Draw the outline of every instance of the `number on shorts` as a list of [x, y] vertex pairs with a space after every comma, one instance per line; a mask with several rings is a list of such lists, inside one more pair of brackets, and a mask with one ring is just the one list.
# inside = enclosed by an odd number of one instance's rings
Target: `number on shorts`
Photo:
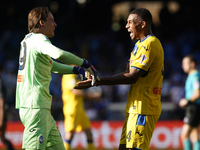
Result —
[[126, 139], [127, 137], [128, 141], [129, 143], [131, 139], [131, 134], [132, 132], [131, 129], [128, 133]]

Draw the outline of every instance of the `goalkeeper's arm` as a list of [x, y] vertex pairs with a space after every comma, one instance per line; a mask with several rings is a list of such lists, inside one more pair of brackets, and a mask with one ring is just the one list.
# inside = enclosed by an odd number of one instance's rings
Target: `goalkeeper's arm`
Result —
[[42, 48], [41, 53], [46, 54], [53, 58], [62, 62], [66, 64], [73, 65], [81, 66], [82, 67], [86, 69], [87, 71], [91, 73], [92, 77], [92, 85], [94, 85], [96, 81], [97, 78], [99, 81], [99, 78], [97, 74], [97, 72], [96, 70], [90, 62], [75, 55], [71, 53], [58, 48], [55, 46], [49, 43], [45, 44]]
[[50, 70], [54, 73], [61, 74], [74, 74], [73, 70], [73, 66], [71, 66], [57, 62], [52, 60], [52, 70]]
[[54, 61], [52, 61], [52, 70], [50, 70], [54, 73], [63, 74], [79, 74], [80, 77], [82, 81], [85, 80], [85, 70], [83, 68], [76, 66], [71, 66], [67, 65]]
[[49, 43], [45, 44], [42, 48], [41, 52], [44, 54], [46, 54], [50, 56], [52, 58], [60, 61], [64, 63], [65, 64], [74, 65], [81, 66], [83, 63], [83, 59], [69, 52], [63, 50]]

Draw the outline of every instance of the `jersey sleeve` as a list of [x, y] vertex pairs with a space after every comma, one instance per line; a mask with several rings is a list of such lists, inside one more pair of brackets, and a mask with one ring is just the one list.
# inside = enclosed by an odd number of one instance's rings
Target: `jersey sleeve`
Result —
[[61, 74], [74, 74], [73, 70], [73, 66], [66, 65], [55, 61], [53, 59], [52, 61], [52, 68], [51, 72]]
[[42, 34], [38, 34], [35, 38], [35, 43], [37, 42], [36, 46], [39, 52], [43, 54], [47, 55], [54, 59], [58, 60], [66, 64], [75, 65], [81, 66], [83, 62], [83, 59], [80, 58], [69, 52], [63, 50], [53, 45], [47, 37]]
[[153, 45], [150, 43], [145, 44], [147, 45], [143, 45], [139, 47], [136, 46], [136, 50], [138, 48], [137, 52], [134, 57], [131, 57], [130, 62], [131, 67], [140, 69], [144, 71], [148, 71], [150, 67], [156, 56], [154, 51], [153, 50]]
[[36, 46], [39, 52], [43, 54], [48, 55], [52, 58], [57, 59], [62, 55], [62, 50], [61, 50], [55, 46], [53, 45], [52, 44], [49, 39], [42, 34], [38, 34], [35, 38], [36, 42], [37, 42]]
[[60, 61], [66, 64], [81, 66], [83, 62], [83, 59], [80, 58], [69, 52], [63, 50], [49, 43], [47, 43], [42, 47], [41, 51], [42, 53], [48, 55], [52, 58]]
[[44, 55], [43, 49], [44, 45], [48, 44], [51, 45], [52, 45], [50, 41], [47, 37], [42, 34], [35, 34], [34, 37], [34, 41], [33, 42], [36, 48], [36, 49], [39, 53], [43, 53]]
[[193, 89], [196, 90], [200, 90], [200, 77], [197, 75], [195, 75], [193, 79]]

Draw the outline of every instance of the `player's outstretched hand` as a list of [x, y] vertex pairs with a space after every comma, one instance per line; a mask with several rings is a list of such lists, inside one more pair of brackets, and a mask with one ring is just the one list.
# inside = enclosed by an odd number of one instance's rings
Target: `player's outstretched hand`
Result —
[[91, 74], [92, 78], [91, 84], [92, 86], [95, 85], [95, 84], [97, 80], [100, 81], [100, 78], [98, 77], [96, 69], [94, 67], [88, 60], [84, 59], [83, 60], [83, 65], [82, 63], [81, 67], [85, 68], [86, 72], [87, 71]]
[[75, 74], [79, 74], [81, 81], [84, 81], [86, 79], [85, 76], [85, 72], [84, 68], [78, 67], [79, 66], [74, 66], [73, 71]]
[[92, 79], [87, 79], [89, 80], [81, 81], [77, 83], [78, 85], [73, 88], [75, 89], [84, 89], [92, 87], [91, 83], [92, 81]]

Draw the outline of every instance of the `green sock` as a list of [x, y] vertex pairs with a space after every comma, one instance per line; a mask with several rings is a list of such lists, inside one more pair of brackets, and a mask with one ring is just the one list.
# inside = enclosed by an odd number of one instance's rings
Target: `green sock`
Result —
[[191, 150], [191, 144], [189, 139], [188, 139], [184, 141], [183, 142], [184, 150]]
[[195, 142], [193, 146], [193, 150], [200, 150], [200, 141], [196, 141], [198, 142]]

